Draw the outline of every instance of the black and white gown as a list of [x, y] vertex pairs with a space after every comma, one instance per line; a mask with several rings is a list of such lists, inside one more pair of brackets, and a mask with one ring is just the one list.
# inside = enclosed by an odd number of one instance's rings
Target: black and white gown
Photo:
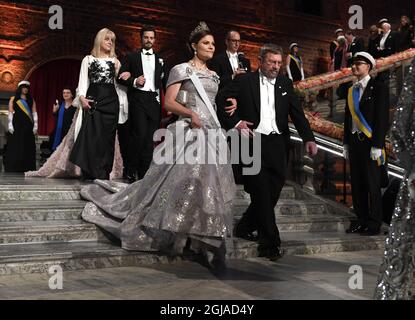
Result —
[[78, 95], [92, 98], [96, 103], [96, 109], [91, 109], [83, 113], [82, 125], [70, 155], [69, 160], [83, 170], [88, 176], [99, 179], [108, 179], [113, 166], [115, 142], [119, 113], [119, 100], [115, 85], [116, 69], [116, 65], [115, 58], [96, 58], [92, 56], [86, 56], [82, 62], [78, 90]]

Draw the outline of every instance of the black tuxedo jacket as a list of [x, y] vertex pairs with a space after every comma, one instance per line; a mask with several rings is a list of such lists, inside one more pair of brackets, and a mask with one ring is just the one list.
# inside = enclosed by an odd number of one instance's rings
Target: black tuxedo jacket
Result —
[[352, 53], [352, 57], [350, 58], [348, 60], [348, 66], [350, 67], [352, 62], [352, 58], [358, 52], [364, 51], [365, 50], [364, 39], [362, 38], [358, 38], [356, 37], [352, 43], [348, 46], [348, 50], [347, 51], [348, 53]]
[[[217, 96], [218, 116], [224, 128], [229, 130], [235, 127], [241, 119], [253, 123], [253, 129], [257, 128], [260, 122], [260, 86], [259, 71], [251, 73], [247, 73], [236, 78], [227, 86], [218, 92]], [[279, 130], [289, 139], [288, 117], [290, 116], [295, 126], [304, 142], [310, 141], [314, 141], [314, 136], [297, 97], [294, 92], [292, 81], [286, 77], [281, 75], [276, 78], [275, 87], [276, 122]], [[237, 110], [231, 117], [225, 111], [226, 99], [231, 98], [237, 98]]]
[[380, 58], [380, 54], [378, 48], [379, 48], [379, 44], [381, 37], [380, 35], [375, 38], [369, 38], [368, 43], [367, 49], [366, 51], [370, 54], [376, 59]]
[[[220, 88], [224, 87], [232, 81], [233, 70], [226, 52], [219, 54], [212, 59], [209, 64], [209, 68], [217, 73], [220, 78]], [[251, 72], [251, 68], [250, 61], [242, 56], [240, 61], [245, 68], [246, 68], [247, 72]]]
[[[122, 61], [122, 65], [119, 74], [127, 71], [131, 73], [131, 77], [126, 81], [119, 79], [117, 81], [122, 84], [128, 87], [129, 91], [132, 95], [138, 90], [133, 87], [134, 80], [144, 74], [142, 60], [141, 51], [128, 54]], [[155, 52], [155, 88], [159, 89], [163, 86], [165, 90], [165, 71], [164, 64], [160, 63], [160, 56]]]
[[[397, 32], [391, 31], [385, 42], [385, 49], [379, 51], [379, 57], [387, 57], [396, 53], [398, 48], [398, 40], [399, 40]], [[382, 37], [382, 35], [380, 38], [381, 41]]]
[[[363, 116], [372, 129], [372, 133], [371, 146], [380, 149], [385, 146], [385, 138], [389, 125], [389, 107], [387, 104], [387, 92], [388, 88], [382, 81], [378, 81], [372, 78], [368, 83], [363, 93], [359, 106]], [[349, 144], [351, 135], [352, 123], [352, 117], [349, 108], [348, 100], [346, 100], [345, 118], [344, 125], [344, 144]]]

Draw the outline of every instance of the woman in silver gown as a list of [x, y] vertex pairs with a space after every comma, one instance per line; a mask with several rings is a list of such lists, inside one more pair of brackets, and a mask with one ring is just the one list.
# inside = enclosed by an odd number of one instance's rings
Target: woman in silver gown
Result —
[[380, 274], [375, 292], [375, 299], [387, 300], [406, 299], [415, 299], [415, 285], [414, 281], [415, 263], [415, 93], [415, 58], [410, 67], [409, 72], [405, 80], [392, 127], [391, 132], [395, 154], [398, 156], [400, 164], [405, 170], [405, 174], [398, 194], [395, 208], [387, 239], [383, 262], [380, 270]]
[[[156, 148], [151, 166], [144, 178], [131, 185], [127, 185], [109, 181], [95, 180], [95, 184], [83, 188], [81, 192], [82, 197], [90, 201], [83, 210], [82, 217], [108, 231], [121, 240], [122, 248], [129, 250], [162, 252], [171, 255], [179, 255], [187, 245], [193, 251], [203, 255], [213, 272], [226, 271], [225, 256], [226, 249], [225, 239], [232, 235], [233, 216], [230, 210], [236, 189], [231, 166], [229, 161], [212, 163], [179, 161], [182, 155], [206, 146], [208, 131], [222, 132], [215, 113], [215, 99], [218, 89], [219, 79], [216, 73], [207, 69], [206, 61], [212, 57], [214, 52], [214, 39], [205, 23], [201, 23], [192, 33], [189, 41], [195, 53], [194, 57], [187, 63], [177, 65], [171, 70], [167, 85], [165, 103], [166, 109], [178, 115], [179, 120], [167, 128], [165, 141]], [[220, 139], [214, 147], [209, 141], [208, 148], [219, 158], [220, 151], [226, 150], [225, 155], [229, 159], [226, 139]], [[174, 161], [160, 161], [162, 154], [171, 154]], [[204, 100], [202, 90], [206, 93]], [[196, 81], [200, 85], [197, 90]]]

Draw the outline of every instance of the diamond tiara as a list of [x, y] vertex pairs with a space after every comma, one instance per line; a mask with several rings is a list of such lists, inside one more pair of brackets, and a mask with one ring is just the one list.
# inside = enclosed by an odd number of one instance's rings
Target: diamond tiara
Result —
[[203, 21], [201, 21], [197, 27], [191, 32], [189, 39], [189, 41], [191, 41], [195, 35], [203, 31], [207, 31], [210, 32], [210, 30], [206, 23]]

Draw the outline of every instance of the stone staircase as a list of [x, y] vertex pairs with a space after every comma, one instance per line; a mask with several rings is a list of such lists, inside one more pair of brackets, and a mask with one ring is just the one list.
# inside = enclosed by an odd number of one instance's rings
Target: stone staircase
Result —
[[[64, 270], [75, 270], [157, 264], [181, 261], [181, 258], [173, 258], [162, 255], [139, 252], [131, 252], [121, 249], [119, 242], [107, 235], [94, 225], [85, 222], [80, 218], [85, 202], [80, 199], [79, 192], [83, 184], [75, 180], [27, 179], [2, 175], [0, 179], [0, 275], [41, 272], [47, 272], [50, 266], [61, 265]], [[384, 245], [384, 236], [374, 237], [363, 237], [345, 234], [344, 230], [349, 224], [350, 214], [346, 208], [334, 202], [320, 198], [301, 189], [297, 185], [287, 184], [282, 193], [281, 198], [275, 210], [283, 244], [287, 254], [306, 254], [379, 249]], [[256, 256], [256, 243], [234, 238], [229, 243], [229, 258], [245, 259]], [[234, 206], [235, 222], [239, 219], [249, 203], [249, 196], [239, 187]]]

